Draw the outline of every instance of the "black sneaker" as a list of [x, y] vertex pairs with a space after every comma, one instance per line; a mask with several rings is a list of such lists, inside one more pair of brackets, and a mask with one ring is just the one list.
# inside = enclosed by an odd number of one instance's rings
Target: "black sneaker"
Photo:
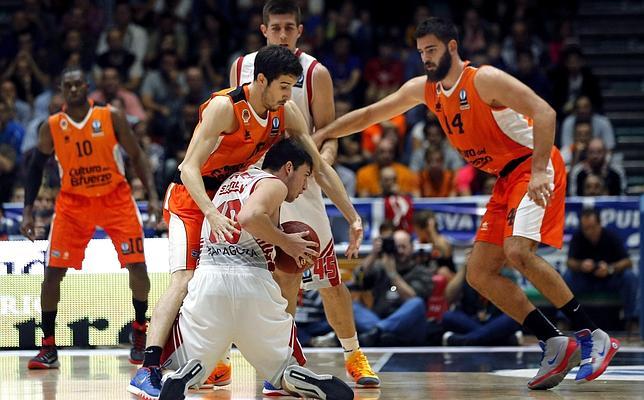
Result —
[[290, 392], [295, 393], [305, 398], [313, 398], [325, 400], [354, 400], [354, 392], [343, 380], [331, 375], [318, 375], [307, 369], [298, 365], [291, 365], [285, 369], [283, 376], [284, 388]]
[[134, 320], [132, 323], [132, 329], [130, 337], [130, 342], [132, 343], [132, 347], [130, 351], [129, 362], [133, 364], [138, 365], [142, 364], [144, 360], [145, 348], [146, 340], [147, 324], [140, 324]]
[[57, 354], [57, 350], [54, 337], [50, 336], [42, 339], [42, 346], [40, 352], [33, 358], [29, 361], [28, 365], [28, 369], [52, 369], [59, 368], [59, 363]]
[[203, 367], [198, 359], [191, 359], [184, 365], [171, 375], [168, 375], [163, 379], [159, 400], [184, 400], [189, 387], [195, 384], [197, 384], [200, 379], [203, 380]]

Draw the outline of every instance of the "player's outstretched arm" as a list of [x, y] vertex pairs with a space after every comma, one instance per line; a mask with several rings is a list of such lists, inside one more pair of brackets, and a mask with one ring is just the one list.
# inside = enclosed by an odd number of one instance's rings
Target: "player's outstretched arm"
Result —
[[328, 139], [344, 137], [356, 132], [362, 131], [369, 126], [390, 119], [407, 111], [416, 105], [424, 103], [424, 91], [427, 78], [424, 76], [419, 76], [408, 81], [395, 92], [389, 95], [377, 102], [368, 106], [355, 110], [343, 116], [332, 123], [315, 132], [314, 137], [315, 143], [320, 144]]
[[157, 192], [148, 159], [144, 156], [143, 152], [134, 136], [128, 123], [123, 113], [117, 109], [111, 108], [111, 114], [112, 122], [119, 143], [124, 149], [132, 161], [134, 167], [137, 175], [142, 182], [148, 194], [148, 213], [154, 220], [158, 220], [161, 211]]
[[220, 239], [224, 237], [231, 239], [233, 234], [238, 233], [235, 222], [221, 214], [215, 207], [206, 191], [201, 174], [201, 169], [209, 156], [218, 144], [222, 132], [233, 132], [237, 127], [232, 104], [228, 98], [219, 95], [210, 101], [202, 113], [201, 120], [196, 127], [187, 150], [184, 160], [179, 167], [181, 174], [181, 180], [195, 202], [208, 220], [213, 234]]
[[[311, 105], [311, 113], [315, 129], [318, 130], [332, 123], [335, 119], [335, 109], [333, 89], [333, 83], [328, 69], [321, 64], [317, 64], [314, 68], [312, 75], [312, 87], [313, 89]], [[331, 165], [333, 165], [337, 156], [338, 144], [338, 139], [332, 139], [324, 142], [319, 149], [322, 158]]]
[[312, 256], [317, 258], [317, 243], [303, 239], [309, 232], [287, 234], [280, 230], [272, 221], [271, 217], [278, 213], [281, 205], [286, 198], [288, 190], [286, 186], [281, 180], [268, 178], [260, 180], [256, 185], [253, 192], [243, 205], [237, 217], [240, 226], [254, 237], [275, 245], [279, 247], [296, 260], [300, 257], [308, 259]]
[[313, 159], [313, 171], [319, 171], [321, 161], [321, 157], [317, 147], [311, 138], [310, 131], [301, 112], [295, 103], [291, 100], [288, 100], [284, 106], [285, 120], [285, 126], [288, 134], [296, 140]]
[[28, 166], [27, 177], [25, 185], [25, 193], [23, 213], [23, 219], [21, 225], [21, 232], [24, 236], [33, 241], [35, 237], [33, 211], [33, 205], [36, 199], [41, 185], [44, 167], [47, 160], [54, 151], [54, 145], [47, 119], [40, 127], [37, 148]]
[[533, 148], [531, 181], [528, 186], [528, 195], [534, 202], [543, 207], [547, 206], [553, 191], [550, 185], [550, 179], [546, 173], [554, 141], [556, 114], [554, 110], [530, 88], [512, 76], [494, 67], [487, 66], [479, 69], [474, 79], [475, 88], [483, 101], [492, 106], [505, 106], [533, 120]]

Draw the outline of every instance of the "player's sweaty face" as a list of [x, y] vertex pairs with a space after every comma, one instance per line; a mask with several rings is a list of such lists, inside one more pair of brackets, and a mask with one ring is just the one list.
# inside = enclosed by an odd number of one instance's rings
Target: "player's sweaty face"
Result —
[[292, 173], [287, 184], [288, 191], [286, 199], [287, 202], [291, 202], [295, 200], [298, 196], [306, 190], [308, 177], [311, 176], [311, 167], [307, 164], [301, 164], [298, 168], [294, 169]]
[[87, 91], [87, 85], [81, 73], [75, 71], [66, 74], [63, 76], [62, 85], [62, 90], [65, 102], [71, 105], [78, 104], [86, 101]]
[[281, 75], [270, 83], [267, 87], [264, 94], [264, 99], [265, 107], [271, 111], [276, 111], [279, 106], [283, 106], [291, 97], [292, 92], [292, 88], [297, 81], [296, 77], [289, 75]]
[[279, 45], [287, 47], [292, 51], [295, 50], [297, 41], [301, 34], [302, 30], [301, 25], [298, 25], [294, 14], [273, 14], [269, 16], [268, 26], [262, 24], [262, 31], [269, 45]]
[[420, 55], [426, 70], [426, 74], [431, 81], [436, 82], [445, 78], [451, 66], [451, 57], [447, 48], [447, 46], [434, 35], [427, 35], [417, 39], [417, 49]]

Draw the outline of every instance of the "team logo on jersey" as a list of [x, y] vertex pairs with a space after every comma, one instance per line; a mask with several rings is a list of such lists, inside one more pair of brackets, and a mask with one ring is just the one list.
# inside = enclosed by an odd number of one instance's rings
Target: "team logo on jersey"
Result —
[[129, 243], [125, 242], [122, 242], [120, 246], [122, 254], [125, 255], [132, 253]]
[[64, 138], [64, 143], [66, 143], [66, 144], [70, 142], [70, 137], [67, 135], [65, 135]]
[[102, 128], [102, 125], [100, 120], [95, 119], [95, 120], [92, 121], [92, 135], [93, 137], [102, 136], [104, 135]]
[[198, 259], [200, 254], [199, 255], [199, 250], [194, 249], [192, 250], [191, 251], [191, 257], [195, 259]]
[[51, 256], [55, 258], [60, 258], [61, 255], [59, 250], [52, 250], [51, 252]]
[[65, 118], [61, 118], [59, 122], [59, 125], [62, 130], [67, 130], [68, 126], [68, 122]]
[[460, 110], [465, 110], [470, 108], [470, 106], [467, 99], [467, 93], [465, 89], [462, 89], [459, 94], [460, 106]]
[[270, 132], [270, 136], [274, 136], [278, 134], [279, 132], [280, 125], [280, 121], [278, 117], [273, 117], [272, 122], [272, 127]]
[[301, 88], [303, 87], [304, 81], [304, 74], [302, 74], [298, 79], [294, 86], [294, 87]]
[[250, 112], [248, 109], [244, 108], [242, 111], [241, 115], [244, 125], [249, 125], [249, 122], [251, 117]]
[[438, 112], [442, 112], [442, 106], [440, 102], [438, 100], [435, 105], [435, 111]]

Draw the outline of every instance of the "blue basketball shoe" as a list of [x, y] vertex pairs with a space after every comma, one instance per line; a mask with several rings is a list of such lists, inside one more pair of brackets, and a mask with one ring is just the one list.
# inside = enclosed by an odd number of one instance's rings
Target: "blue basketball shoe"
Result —
[[131, 380], [129, 385], [127, 391], [137, 396], [142, 399], [149, 400], [157, 400], [159, 397], [161, 389], [161, 385], [162, 375], [159, 367], [143, 367], [138, 369], [135, 375]]
[[576, 383], [583, 383], [594, 380], [603, 373], [614, 356], [617, 352], [620, 346], [620, 342], [616, 339], [612, 338], [605, 332], [600, 329], [596, 329], [591, 333], [589, 329], [585, 329], [574, 333], [581, 348], [581, 363], [575, 379]]

